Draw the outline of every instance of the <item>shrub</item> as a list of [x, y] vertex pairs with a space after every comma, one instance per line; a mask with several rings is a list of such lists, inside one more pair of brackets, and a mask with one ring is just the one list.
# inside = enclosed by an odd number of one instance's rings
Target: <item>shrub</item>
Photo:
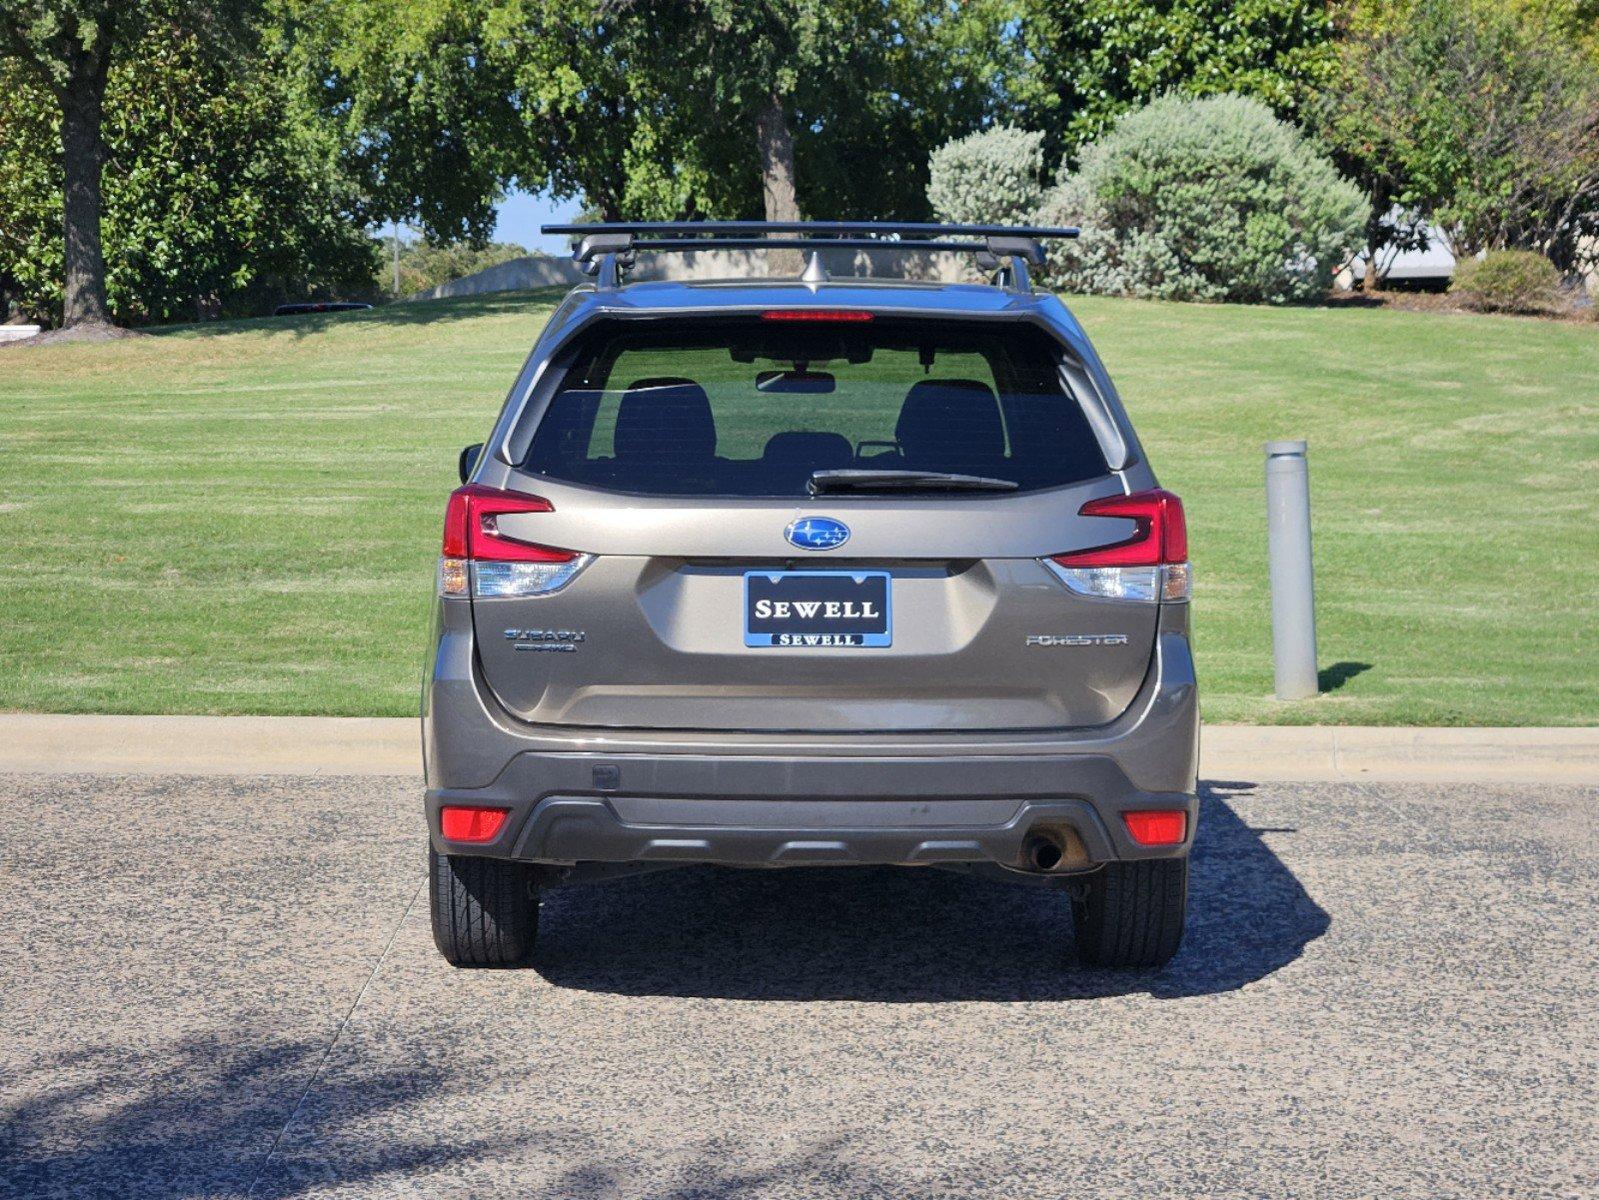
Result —
[[1080, 240], [1053, 244], [1050, 252], [1053, 280], [1070, 290], [1182, 300], [1278, 302], [1315, 298], [1328, 288], [1333, 270], [1362, 244], [1365, 198], [1301, 134], [1258, 101], [1234, 94], [1195, 99], [1167, 96], [1123, 117], [1103, 139], [1086, 148], [1076, 171], [1064, 175], [1046, 199], [1040, 217], [1049, 224], [1080, 224], [1084, 232]]
[[1458, 263], [1449, 293], [1458, 297], [1465, 306], [1476, 310], [1521, 313], [1549, 312], [1560, 306], [1560, 276], [1552, 263], [1540, 253], [1518, 250], [1489, 251], [1482, 259], [1470, 258]]
[[1022, 223], [1032, 220], [1043, 196], [1043, 135], [1006, 126], [997, 126], [950, 142], [934, 151], [929, 161], [928, 199], [939, 221], [959, 223]]

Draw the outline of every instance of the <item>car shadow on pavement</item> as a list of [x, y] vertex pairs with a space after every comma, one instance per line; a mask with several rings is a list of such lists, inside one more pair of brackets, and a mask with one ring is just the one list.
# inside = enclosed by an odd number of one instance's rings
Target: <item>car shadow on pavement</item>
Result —
[[[345, 1078], [322, 1076], [316, 1084], [314, 1102], [301, 1112], [308, 1084], [327, 1050], [322, 1042], [281, 1040], [242, 1028], [227, 1035], [188, 1036], [173, 1043], [67, 1049], [37, 1067], [42, 1083], [21, 1097], [0, 1100], [0, 1197], [56, 1198], [95, 1196], [132, 1196], [170, 1200], [227, 1195], [286, 1196], [335, 1181], [344, 1186], [442, 1166], [478, 1155], [486, 1147], [459, 1139], [435, 1144], [376, 1143], [339, 1133], [385, 1111], [417, 1103], [448, 1085], [440, 1070], [419, 1065]], [[302, 1134], [314, 1122], [321, 1151], [303, 1163], [287, 1127], [295, 1116], [294, 1128]], [[325, 1154], [329, 1141], [339, 1143], [339, 1154]]]
[[1141, 993], [1163, 998], [1210, 994], [1240, 989], [1293, 961], [1331, 922], [1289, 869], [1224, 799], [1252, 789], [1248, 782], [1203, 785], [1200, 824], [1192, 859], [1188, 929], [1179, 956], [1161, 972], [1099, 972], [1078, 967], [1073, 948], [1069, 899], [1057, 890], [993, 882], [933, 869], [859, 868], [756, 871], [693, 868], [547, 892], [534, 966], [552, 985], [619, 994], [749, 999], [910, 1001], [967, 1000], [1068, 1000]]

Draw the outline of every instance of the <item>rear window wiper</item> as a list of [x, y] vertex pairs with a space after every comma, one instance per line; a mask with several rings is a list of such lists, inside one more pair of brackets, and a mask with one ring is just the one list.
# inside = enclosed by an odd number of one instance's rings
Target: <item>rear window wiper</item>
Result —
[[932, 471], [876, 469], [827, 469], [815, 471], [809, 478], [807, 489], [811, 495], [852, 490], [1011, 491], [1020, 487], [1016, 481], [984, 476]]

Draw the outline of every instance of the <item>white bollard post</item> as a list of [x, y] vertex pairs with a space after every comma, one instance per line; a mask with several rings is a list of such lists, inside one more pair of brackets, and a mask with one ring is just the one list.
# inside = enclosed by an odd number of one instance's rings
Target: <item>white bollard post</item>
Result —
[[1272, 621], [1276, 696], [1283, 700], [1303, 699], [1318, 694], [1318, 686], [1307, 452], [1306, 441], [1278, 441], [1266, 443], [1266, 482]]

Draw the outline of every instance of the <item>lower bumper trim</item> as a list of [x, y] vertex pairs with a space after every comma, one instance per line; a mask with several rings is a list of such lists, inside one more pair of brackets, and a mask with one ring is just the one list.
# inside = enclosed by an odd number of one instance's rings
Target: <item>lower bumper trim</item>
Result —
[[[1067, 859], [1061, 870], [1089, 863], [1176, 856], [1187, 852], [1198, 813], [1193, 793], [1142, 791], [1106, 756], [876, 760], [720, 759], [703, 756], [628, 756], [566, 753], [522, 755], [490, 788], [429, 790], [425, 796], [434, 843], [438, 850], [563, 866], [582, 863], [705, 863], [741, 866], [988, 863], [1026, 868], [1028, 840], [1036, 835], [1054, 841]], [[441, 838], [438, 811], [443, 804], [494, 805], [511, 810], [501, 835], [488, 844], [458, 844]], [[1134, 843], [1120, 814], [1148, 809], [1182, 809], [1188, 813], [1188, 839], [1182, 845], [1147, 847]], [[626, 791], [592, 789], [595, 764], [617, 766]]]
[[[1013, 816], [1001, 824], [978, 826], [885, 826], [872, 821], [873, 800], [835, 801], [835, 825], [822, 837], [816, 831], [772, 822], [781, 816], [782, 805], [753, 800], [742, 804], [742, 821], [690, 828], [629, 823], [618, 816], [617, 805], [603, 797], [556, 797], [543, 798], [531, 813], [515, 843], [510, 857], [526, 861], [567, 863], [632, 861], [702, 863], [742, 866], [855, 865], [990, 861], [1008, 865], [1021, 864], [1026, 840], [1034, 827], [1069, 825], [1076, 830], [1095, 862], [1120, 857], [1105, 825], [1089, 802], [1073, 798], [1012, 804]], [[931, 801], [923, 806], [935, 821], [940, 802]]]
[[[881, 820], [885, 802], [859, 799], [820, 802], [833, 811], [830, 827], [816, 829], [814, 817], [803, 826], [788, 820], [790, 807], [782, 802], [746, 800], [729, 810], [726, 800], [703, 801], [673, 799], [668, 806], [679, 822], [667, 825], [629, 821], [622, 813], [650, 807], [639, 799], [592, 796], [545, 796], [533, 804], [523, 820], [494, 845], [456, 845], [434, 835], [437, 848], [450, 853], [481, 854], [543, 864], [615, 863], [702, 864], [755, 867], [988, 863], [1025, 870], [1029, 843], [1041, 835], [1069, 845], [1068, 829], [1080, 844], [1079, 862], [1062, 864], [1064, 870], [1110, 860], [1172, 856], [1186, 852], [1188, 845], [1148, 848], [1131, 843], [1120, 820], [1101, 812], [1093, 801], [1069, 797], [1008, 802], [1009, 818], [998, 823], [974, 825], [960, 819], [971, 811], [962, 800], [921, 802], [916, 824], [888, 824]], [[1193, 796], [1149, 794], [1140, 803], [1197, 810]], [[692, 822], [694, 804], [705, 803], [718, 819], [713, 825]]]

